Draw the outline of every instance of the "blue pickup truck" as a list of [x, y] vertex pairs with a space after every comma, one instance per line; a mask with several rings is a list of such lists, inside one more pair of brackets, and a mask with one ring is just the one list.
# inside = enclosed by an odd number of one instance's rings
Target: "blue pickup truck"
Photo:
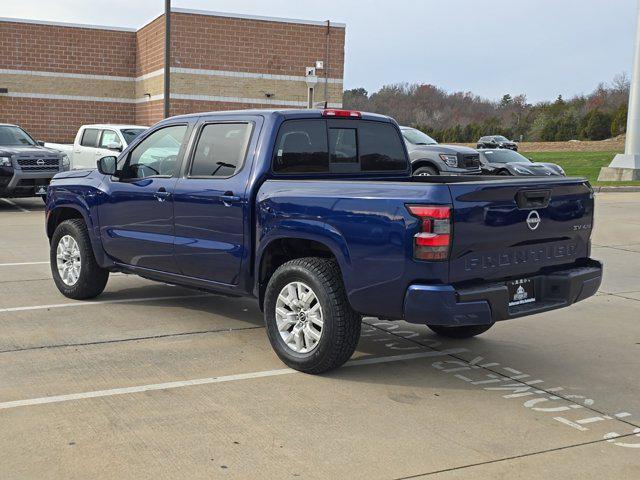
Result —
[[70, 299], [94, 298], [104, 290], [110, 272], [126, 272], [159, 281], [227, 295], [255, 297], [262, 309], [270, 342], [284, 363], [303, 372], [320, 373], [342, 365], [353, 354], [359, 338], [362, 315], [421, 324], [446, 337], [469, 338], [484, 332], [500, 321], [564, 307], [593, 295], [601, 283], [602, 265], [589, 257], [594, 207], [594, 192], [584, 178], [412, 177], [407, 151], [397, 122], [387, 117], [357, 111], [327, 110], [260, 110], [195, 114], [166, 119], [144, 133], [118, 156], [99, 159], [97, 169], [56, 174], [47, 191], [46, 230], [51, 246], [51, 271], [59, 291]]

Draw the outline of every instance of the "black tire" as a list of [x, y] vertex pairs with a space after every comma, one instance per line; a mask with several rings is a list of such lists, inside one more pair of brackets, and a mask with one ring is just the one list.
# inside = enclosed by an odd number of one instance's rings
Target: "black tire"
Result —
[[[271, 277], [266, 289], [264, 303], [264, 313], [267, 332], [272, 346], [279, 358], [289, 367], [299, 371], [311, 374], [323, 373], [341, 366], [351, 357], [356, 348], [360, 336], [361, 316], [352, 309], [347, 298], [339, 265], [333, 260], [312, 257], [293, 259], [279, 267]], [[276, 305], [281, 291], [292, 282], [301, 282], [310, 287], [316, 296], [322, 310], [323, 324], [320, 337], [314, 349], [307, 353], [300, 353], [287, 346], [278, 329], [276, 318]]]
[[488, 331], [494, 324], [490, 324], [488, 325], [482, 325], [466, 326], [452, 327], [429, 325], [428, 326], [432, 331], [441, 336], [456, 339], [465, 339], [474, 337]]
[[[52, 236], [50, 250], [50, 264], [54, 281], [59, 291], [68, 298], [83, 300], [96, 297], [104, 291], [109, 277], [109, 271], [100, 267], [96, 262], [86, 225], [82, 219], [71, 219], [60, 223]], [[57, 249], [61, 239], [66, 236], [71, 236], [77, 243], [80, 253], [80, 273], [75, 284], [68, 285], [61, 277], [57, 267]]]
[[439, 175], [439, 173], [437, 169], [431, 166], [423, 166], [418, 168], [413, 172], [413, 176], [435, 176]]

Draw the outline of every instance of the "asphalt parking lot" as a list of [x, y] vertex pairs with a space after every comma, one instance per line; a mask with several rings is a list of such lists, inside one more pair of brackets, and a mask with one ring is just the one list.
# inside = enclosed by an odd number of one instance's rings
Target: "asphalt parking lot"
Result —
[[286, 369], [271, 350], [257, 306], [251, 301], [204, 294], [123, 275], [112, 276], [105, 292], [97, 301], [76, 302], [61, 296], [50, 279], [47, 242], [43, 232], [43, 205], [39, 199], [0, 202], [0, 479], [48, 478], [360, 478], [364, 479], [435, 478], [593, 478], [640, 479], [640, 193], [603, 193], [598, 195], [593, 257], [605, 261], [606, 274], [600, 294], [568, 309], [500, 324], [485, 335], [469, 341], [441, 340], [423, 327], [366, 318], [359, 350], [347, 367], [323, 376], [309, 376]]

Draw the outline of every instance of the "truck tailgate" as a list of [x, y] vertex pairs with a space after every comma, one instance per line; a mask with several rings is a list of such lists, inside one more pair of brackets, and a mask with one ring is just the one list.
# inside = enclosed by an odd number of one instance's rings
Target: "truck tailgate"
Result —
[[585, 180], [576, 178], [564, 178], [558, 179], [537, 178], [470, 182], [449, 185], [453, 201], [453, 238], [450, 259], [450, 283], [478, 280], [492, 280], [524, 277], [538, 272], [545, 267], [568, 264], [589, 256], [594, 204], [593, 191]]

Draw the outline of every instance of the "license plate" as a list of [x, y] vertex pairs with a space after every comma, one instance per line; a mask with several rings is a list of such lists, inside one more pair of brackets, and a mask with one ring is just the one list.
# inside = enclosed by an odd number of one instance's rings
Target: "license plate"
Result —
[[520, 279], [508, 282], [507, 283], [509, 295], [509, 307], [532, 303], [536, 301], [535, 294], [535, 286], [533, 280], [529, 279]]
[[47, 194], [47, 186], [36, 186], [35, 189], [35, 194], [41, 196], [43, 196]]

